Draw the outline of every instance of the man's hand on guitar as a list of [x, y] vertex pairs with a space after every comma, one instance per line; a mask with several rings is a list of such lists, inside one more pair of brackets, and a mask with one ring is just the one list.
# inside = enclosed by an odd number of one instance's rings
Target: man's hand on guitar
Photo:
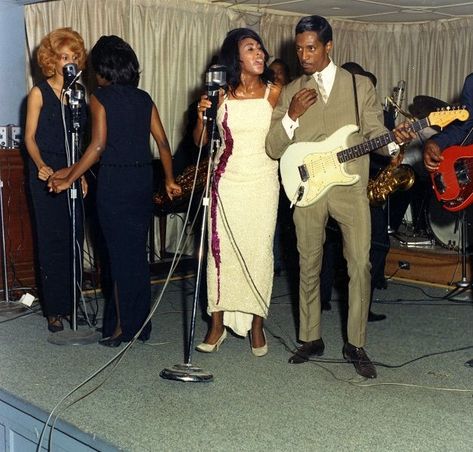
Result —
[[317, 101], [317, 91], [314, 89], [303, 88], [294, 95], [289, 106], [288, 113], [289, 117], [294, 121], [295, 121], [307, 111], [307, 109]]
[[425, 144], [423, 156], [424, 164], [428, 172], [433, 172], [438, 169], [440, 162], [444, 160], [444, 157], [442, 156], [440, 147], [432, 140], [427, 140], [426, 144]]
[[412, 130], [411, 123], [408, 121], [404, 121], [397, 126], [393, 131], [397, 145], [401, 145], [409, 142], [416, 138], [417, 138], [417, 134]]

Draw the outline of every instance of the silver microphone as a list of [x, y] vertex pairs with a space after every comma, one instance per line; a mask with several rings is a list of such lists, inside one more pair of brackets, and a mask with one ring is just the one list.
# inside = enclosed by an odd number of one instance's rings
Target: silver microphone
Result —
[[394, 113], [394, 118], [397, 118], [399, 111], [399, 109], [403, 100], [404, 92], [405, 94], [406, 83], [403, 79], [398, 82], [397, 88], [395, 88], [395, 95], [393, 100], [396, 107]]
[[207, 71], [205, 77], [205, 84], [207, 92], [208, 99], [212, 102], [212, 107], [208, 109], [204, 112], [204, 119], [211, 120], [215, 118], [218, 102], [219, 90], [227, 85], [226, 78], [226, 70], [227, 70], [225, 66], [216, 64], [211, 66]]
[[63, 76], [64, 80], [63, 89], [64, 91], [68, 91], [71, 87], [78, 79], [80, 76], [82, 72], [82, 70], [79, 71], [77, 65], [74, 63], [69, 63], [63, 66]]

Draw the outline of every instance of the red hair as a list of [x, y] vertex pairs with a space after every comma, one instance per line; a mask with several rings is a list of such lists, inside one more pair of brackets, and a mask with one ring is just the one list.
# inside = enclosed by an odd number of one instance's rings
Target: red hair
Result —
[[74, 53], [77, 55], [77, 64], [79, 69], [84, 69], [87, 56], [82, 37], [75, 31], [68, 27], [66, 28], [60, 28], [51, 32], [42, 39], [37, 54], [37, 61], [43, 73], [46, 77], [50, 77], [54, 75], [55, 71], [55, 66], [58, 59], [59, 53], [62, 48], [67, 47]]

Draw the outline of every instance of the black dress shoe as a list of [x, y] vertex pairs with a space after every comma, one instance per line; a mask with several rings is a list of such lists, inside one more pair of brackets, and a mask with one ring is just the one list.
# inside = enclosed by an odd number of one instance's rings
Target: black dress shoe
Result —
[[343, 355], [346, 360], [353, 363], [357, 373], [362, 376], [366, 378], [377, 378], [377, 373], [375, 367], [367, 355], [364, 349], [356, 347], [349, 343], [346, 343], [343, 348]]
[[384, 278], [379, 278], [378, 280], [374, 282], [374, 287], [377, 289], [382, 290], [386, 290], [388, 285], [387, 282], [386, 278], [382, 277]]
[[382, 314], [378, 314], [374, 313], [371, 311], [369, 311], [368, 320], [368, 322], [372, 322], [381, 321], [385, 319], [386, 319], [386, 315]]
[[320, 339], [313, 341], [306, 342], [301, 346], [297, 349], [293, 356], [289, 358], [288, 362], [292, 364], [298, 364], [306, 362], [309, 360], [311, 356], [323, 356], [325, 346], [323, 341], [320, 337]]
[[108, 347], [116, 347], [120, 346], [122, 342], [129, 342], [124, 339], [123, 335], [118, 335], [120, 336], [113, 337], [109, 337], [101, 339], [97, 342], [101, 345]]

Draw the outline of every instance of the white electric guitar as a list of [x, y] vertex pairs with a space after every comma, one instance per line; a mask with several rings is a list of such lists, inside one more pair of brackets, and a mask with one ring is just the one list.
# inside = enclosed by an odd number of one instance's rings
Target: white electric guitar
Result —
[[[291, 145], [287, 148], [280, 161], [280, 169], [283, 187], [287, 196], [291, 202], [291, 206], [306, 207], [314, 203], [319, 199], [332, 187], [336, 185], [352, 185], [358, 181], [360, 176], [355, 174], [348, 174], [345, 169], [345, 163], [391, 143], [395, 141], [394, 133], [390, 132], [355, 146], [347, 148], [348, 139], [350, 135], [358, 131], [358, 126], [351, 124], [339, 129], [323, 142], [299, 142]], [[464, 122], [469, 116], [467, 109], [449, 109], [430, 113], [428, 117], [414, 122], [410, 126], [413, 131], [417, 132], [429, 126], [435, 125], [443, 127], [458, 119]]]

